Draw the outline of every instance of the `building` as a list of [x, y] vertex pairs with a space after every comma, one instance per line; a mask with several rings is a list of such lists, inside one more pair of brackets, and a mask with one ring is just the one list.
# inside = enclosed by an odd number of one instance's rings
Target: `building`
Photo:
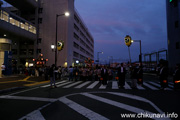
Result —
[[[22, 66], [22, 67], [26, 65], [26, 67], [34, 65], [33, 58], [38, 58], [38, 55], [42, 53], [45, 56], [43, 57], [48, 59], [47, 65], [51, 65], [55, 63], [55, 52], [50, 48], [53, 43], [55, 46], [56, 34], [56, 15], [62, 15], [62, 16], [57, 17], [57, 41], [61, 40], [64, 41], [64, 46], [63, 50], [57, 52], [57, 65], [66, 67], [75, 65], [77, 60], [79, 63], [77, 64], [83, 64], [85, 59], [89, 58], [94, 60], [94, 41], [92, 36], [81, 18], [78, 14], [74, 6], [74, 0], [25, 0], [21, 1], [17, 0], [5, 0], [1, 1], [0, 24], [0, 43], [1, 49], [0, 47], [1, 55], [1, 64], [5, 61], [7, 66], [13, 66], [17, 67]], [[4, 60], [4, 53], [7, 53], [9, 60]], [[63, 15], [66, 11], [70, 13], [69, 18]], [[2, 5], [7, 2], [11, 5], [5, 7]], [[12, 51], [10, 52], [4, 52], [6, 51]]]
[[167, 4], [166, 3], [167, 7], [167, 29], [168, 45], [168, 58], [170, 70], [172, 71], [175, 67], [177, 63], [180, 63], [180, 0], [166, 0]]
[[[57, 38], [58, 42], [60, 40], [64, 41], [64, 47], [62, 51], [58, 51], [57, 61], [57, 65], [66, 66], [72, 66], [76, 64], [76, 61], [79, 61], [80, 63], [84, 63], [84, 60], [88, 58], [94, 59], [94, 41], [92, 35], [91, 35], [83, 21], [77, 12], [77, 11], [74, 6], [74, 0], [42, 0], [41, 2], [40, 0], [39, 15], [39, 25], [38, 46], [38, 50], [42, 53], [44, 54], [45, 58], [49, 58], [48, 65], [51, 65], [55, 60], [55, 54], [56, 53], [51, 50], [51, 44], [55, 44], [56, 37], [55, 32], [56, 34], [56, 15], [60, 15], [63, 14], [68, 11], [71, 15], [69, 17], [63, 16], [59, 16], [57, 22]], [[42, 49], [45, 48], [47, 49]]]

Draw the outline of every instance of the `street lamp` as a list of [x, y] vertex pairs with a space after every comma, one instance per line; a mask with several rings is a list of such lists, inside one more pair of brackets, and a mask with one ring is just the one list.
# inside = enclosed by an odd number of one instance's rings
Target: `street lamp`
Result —
[[141, 40], [131, 40], [132, 44], [134, 42], [139, 42], [140, 44], [140, 50], [139, 61], [142, 66], [142, 58], [141, 45]]
[[69, 16], [70, 15], [69, 12], [65, 12], [64, 14], [58, 14], [60, 15], [56, 14], [56, 33], [55, 46], [55, 66], [57, 66], [57, 31], [58, 21], [58, 17], [61, 16]]
[[52, 51], [53, 50], [55, 49], [55, 45], [53, 43], [51, 46]]
[[103, 54], [103, 52], [97, 52], [97, 60], [98, 58], [97, 62], [99, 63], [99, 53]]

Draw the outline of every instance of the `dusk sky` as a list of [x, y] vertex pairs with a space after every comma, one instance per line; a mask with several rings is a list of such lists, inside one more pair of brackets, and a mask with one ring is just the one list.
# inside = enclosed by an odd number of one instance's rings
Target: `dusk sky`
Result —
[[[128, 48], [124, 42], [124, 37], [129, 34], [133, 40], [142, 40], [142, 53], [149, 53], [160, 50], [164, 48], [167, 49], [167, 41], [166, 8], [166, 0], [75, 0], [75, 6], [78, 12], [92, 35], [94, 39], [94, 59], [97, 60], [97, 52], [104, 51], [104, 54], [99, 54], [101, 62], [108, 63], [109, 61], [108, 56], [113, 56], [114, 59], [129, 60]], [[135, 42], [130, 46], [131, 56], [132, 61], [138, 61], [139, 59], [138, 55], [140, 50], [139, 43]]]

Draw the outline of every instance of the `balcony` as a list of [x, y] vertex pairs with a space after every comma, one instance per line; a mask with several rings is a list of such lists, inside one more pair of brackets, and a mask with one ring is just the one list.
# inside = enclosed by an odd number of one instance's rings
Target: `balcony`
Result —
[[35, 40], [36, 38], [36, 27], [32, 24], [24, 19], [18, 16], [11, 13], [9, 13], [6, 11], [2, 9], [0, 12], [0, 31], [5, 33], [3, 34], [5, 34], [9, 33], [12, 37], [13, 39], [15, 36], [27, 38], [28, 39]]

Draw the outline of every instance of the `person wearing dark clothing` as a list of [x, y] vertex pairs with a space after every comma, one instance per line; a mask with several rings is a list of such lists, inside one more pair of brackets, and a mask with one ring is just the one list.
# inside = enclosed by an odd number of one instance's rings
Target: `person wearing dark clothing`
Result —
[[46, 66], [44, 70], [46, 71], [44, 71], [45, 75], [45, 80], [49, 80], [48, 79], [49, 67]]
[[79, 69], [76, 67], [78, 66], [76, 66], [73, 72], [75, 81], [79, 80], [78, 79], [79, 73]]
[[176, 67], [175, 71], [173, 75], [174, 89], [176, 89], [180, 88], [180, 64], [177, 64]]
[[101, 77], [103, 78], [102, 83], [103, 85], [107, 85], [107, 82], [108, 72], [106, 68], [102, 67], [101, 72]]
[[123, 63], [121, 63], [121, 65], [118, 69], [118, 76], [119, 80], [118, 85], [119, 87], [123, 88], [125, 84], [125, 80], [126, 70], [124, 66], [123, 68]]
[[159, 76], [161, 88], [160, 89], [164, 90], [164, 87], [165, 89], [168, 85], [168, 78], [167, 80], [168, 76], [168, 68], [166, 62], [167, 61], [161, 61], [163, 62], [159, 64], [161, 64]]
[[137, 73], [137, 83], [142, 86], [143, 84], [143, 70], [141, 65], [140, 65], [138, 70]]
[[[50, 82], [51, 88], [52, 88], [56, 87], [55, 80], [55, 65], [53, 64], [50, 69], [49, 72], [50, 78]], [[54, 87], [53, 85], [54, 83]]]
[[135, 89], [137, 89], [137, 75], [138, 69], [134, 66], [132, 67], [131, 76], [131, 87]]
[[59, 66], [58, 69], [58, 79], [61, 80], [62, 70], [61, 66]]

